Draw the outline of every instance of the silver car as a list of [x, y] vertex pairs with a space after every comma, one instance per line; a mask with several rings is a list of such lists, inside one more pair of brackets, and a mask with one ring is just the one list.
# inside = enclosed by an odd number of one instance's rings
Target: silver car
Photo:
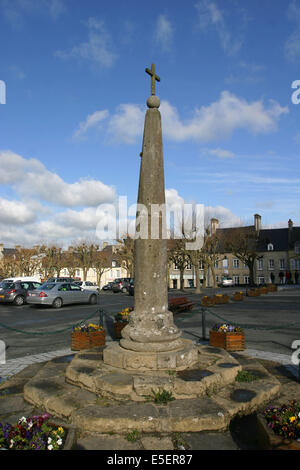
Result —
[[37, 305], [47, 305], [55, 308], [59, 308], [67, 304], [84, 303], [97, 304], [99, 295], [97, 291], [91, 291], [83, 290], [77, 285], [73, 283], [47, 283], [42, 284], [38, 289], [28, 291], [27, 294], [26, 300], [28, 304]]

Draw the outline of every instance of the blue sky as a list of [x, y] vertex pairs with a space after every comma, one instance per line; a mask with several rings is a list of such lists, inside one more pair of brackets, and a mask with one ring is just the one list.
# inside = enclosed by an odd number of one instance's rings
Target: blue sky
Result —
[[144, 69], [154, 63], [161, 82], [155, 87], [161, 102], [165, 167], [166, 196], [169, 204], [185, 201], [204, 204], [209, 215], [219, 218], [221, 227], [252, 222], [254, 213], [261, 214], [263, 226], [286, 226], [289, 218], [300, 226], [300, 106], [292, 103], [292, 82], [300, 78], [300, 0], [199, 0], [185, 2], [174, 0], [144, 2], [132, 0], [107, 2], [91, 0], [0, 0], [0, 35], [1, 53], [0, 78], [6, 85], [6, 104], [0, 104], [0, 224], [1, 242], [8, 246], [49, 242], [68, 243], [77, 239], [94, 237], [103, 202], [115, 204], [119, 196], [128, 196], [128, 206], [136, 202], [146, 100], [150, 94], [150, 79]]

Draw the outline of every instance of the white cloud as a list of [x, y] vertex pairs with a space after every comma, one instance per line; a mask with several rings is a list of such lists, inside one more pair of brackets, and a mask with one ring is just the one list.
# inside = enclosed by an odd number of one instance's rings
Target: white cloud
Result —
[[83, 138], [87, 132], [90, 128], [99, 128], [100, 126], [99, 124], [108, 117], [109, 114], [107, 110], [99, 110], [101, 111], [97, 111], [92, 114], [87, 116], [86, 120], [80, 123], [77, 130], [73, 133], [73, 138], [77, 139], [78, 138]]
[[[195, 109], [190, 119], [182, 121], [176, 108], [167, 101], [161, 101], [162, 129], [164, 137], [170, 140], [180, 142], [191, 140], [206, 142], [230, 137], [232, 133], [238, 129], [242, 129], [255, 134], [262, 134], [276, 131], [279, 118], [289, 112], [288, 107], [282, 107], [275, 100], [270, 100], [267, 108], [262, 101], [249, 102], [227, 91], [222, 91], [219, 100], [207, 106], [203, 106]], [[122, 104], [111, 117], [108, 123], [107, 132], [111, 140], [121, 143], [132, 144], [142, 135], [145, 115], [144, 107], [134, 104]]]
[[167, 19], [165, 15], [159, 15], [158, 19], [157, 20], [155, 29], [154, 34], [154, 39], [157, 45], [159, 45], [162, 49], [162, 50], [166, 52], [170, 50], [172, 44], [174, 31], [171, 22]]
[[221, 46], [225, 52], [231, 55], [236, 54], [240, 49], [242, 45], [242, 39], [237, 39], [237, 33], [233, 34], [232, 35], [227, 25], [223, 11], [218, 7], [216, 2], [209, 0], [200, 0], [195, 6], [198, 12], [198, 25], [201, 31], [205, 31], [210, 28], [214, 28], [218, 34]]
[[235, 154], [232, 152], [224, 149], [218, 148], [216, 149], [212, 149], [208, 150], [208, 153], [222, 159], [233, 158], [235, 157]]
[[37, 160], [33, 159], [28, 160], [10, 151], [0, 151], [0, 164], [1, 168], [0, 177], [0, 183], [12, 185], [17, 192], [28, 198], [39, 198], [46, 202], [59, 206], [73, 207], [80, 206], [96, 206], [105, 202], [110, 202], [114, 200], [116, 196], [114, 188], [106, 185], [100, 181], [89, 179], [81, 179], [74, 183], [67, 183], [58, 175], [46, 169], [44, 165]]
[[255, 134], [271, 132], [276, 130], [279, 117], [283, 114], [288, 113], [288, 108], [280, 106], [277, 102], [270, 100], [270, 105], [267, 109], [261, 101], [249, 103], [244, 99], [238, 97], [227, 91], [223, 91], [218, 101], [195, 110], [194, 115], [190, 120], [184, 123], [180, 120], [177, 109], [164, 100], [161, 105], [161, 110], [163, 118], [163, 126], [166, 137], [176, 141], [182, 141], [193, 139], [200, 141], [211, 141], [230, 136], [236, 129], [244, 129]]
[[31, 223], [36, 219], [36, 215], [33, 210], [24, 203], [20, 201], [12, 200], [8, 200], [0, 197], [0, 224], [15, 225], [22, 225], [26, 224]]
[[108, 129], [108, 136], [115, 141], [119, 142], [123, 142], [127, 144], [131, 144], [136, 142], [137, 137], [141, 136], [143, 132], [143, 125], [145, 116], [145, 112], [141, 106], [133, 104], [123, 104], [119, 106], [117, 111], [111, 118], [109, 122]]
[[104, 25], [104, 21], [99, 21], [94, 18], [89, 18], [87, 23], [88, 33], [88, 40], [72, 48], [70, 52], [62, 51], [57, 51], [54, 55], [63, 59], [68, 59], [73, 58], [86, 60], [97, 67], [105, 68], [109, 68], [113, 66], [118, 56], [112, 51], [111, 38]]
[[294, 0], [292, 0], [288, 6], [287, 12], [287, 16], [289, 20], [295, 23], [296, 28], [290, 35], [286, 41], [284, 46], [286, 58], [291, 61], [296, 61], [300, 56], [300, 5]]
[[18, 28], [23, 25], [24, 19], [27, 15], [41, 14], [45, 14], [50, 16], [54, 21], [65, 12], [66, 8], [63, 0], [0, 0], [0, 8], [2, 12], [4, 18], [10, 23], [13, 28]]

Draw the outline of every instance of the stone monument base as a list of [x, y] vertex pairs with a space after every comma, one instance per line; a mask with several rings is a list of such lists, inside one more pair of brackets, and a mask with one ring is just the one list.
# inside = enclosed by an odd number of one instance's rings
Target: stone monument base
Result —
[[112, 343], [105, 348], [103, 352], [103, 360], [104, 364], [121, 369], [124, 369], [129, 371], [142, 372], [158, 370], [171, 370], [175, 371], [183, 370], [190, 367], [198, 362], [198, 349], [196, 348], [191, 340], [183, 339], [180, 340], [181, 348], [169, 351], [162, 352], [148, 351], [134, 351], [124, 348], [118, 343]]
[[[78, 352], [70, 361], [59, 358], [46, 363], [35, 376], [30, 379], [24, 387], [24, 400], [58, 418], [65, 419], [81, 432], [126, 434], [134, 429], [144, 433], [158, 433], [195, 432], [226, 429], [232, 419], [238, 414], [250, 414], [279, 394], [281, 383], [256, 361], [245, 358], [236, 358], [223, 349], [195, 345], [198, 355], [197, 362], [184, 370], [163, 370], [133, 371], [107, 365], [103, 361], [103, 350], [99, 348]], [[248, 383], [236, 382], [235, 378], [240, 370], [250, 370], [258, 379]], [[156, 397], [161, 393], [172, 398], [167, 403], [159, 402]], [[108, 351], [116, 348], [108, 346]]]

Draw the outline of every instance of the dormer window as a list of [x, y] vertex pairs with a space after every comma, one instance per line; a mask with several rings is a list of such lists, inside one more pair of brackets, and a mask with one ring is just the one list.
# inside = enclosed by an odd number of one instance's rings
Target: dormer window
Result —
[[274, 247], [272, 243], [269, 243], [267, 246], [267, 250], [269, 251], [273, 251], [274, 249]]
[[299, 254], [300, 252], [300, 243], [296, 243], [295, 246], [295, 253]]

